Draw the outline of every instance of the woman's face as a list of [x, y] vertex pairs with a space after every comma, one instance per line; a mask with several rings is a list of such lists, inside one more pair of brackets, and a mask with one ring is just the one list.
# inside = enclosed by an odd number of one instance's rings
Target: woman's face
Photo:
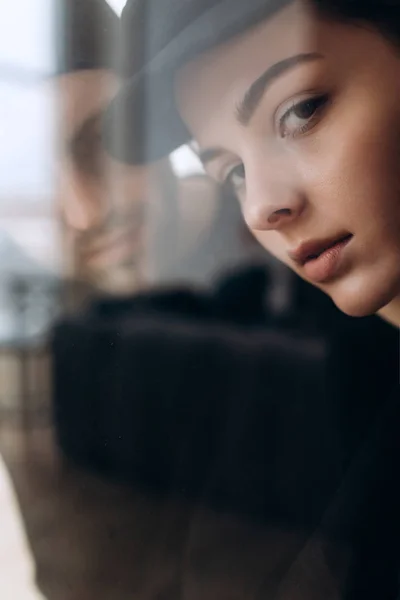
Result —
[[115, 76], [106, 70], [99, 69], [69, 73], [58, 80], [60, 106], [63, 126], [61, 143], [60, 182], [59, 196], [65, 232], [76, 258], [75, 274], [97, 286], [115, 291], [131, 290], [142, 284], [148, 273], [148, 241], [154, 233], [150, 231], [150, 204], [152, 209], [151, 216], [157, 218], [163, 204], [162, 191], [163, 183], [160, 179], [158, 163], [152, 168], [132, 167], [117, 163], [105, 154], [101, 145], [100, 114], [119, 84]]
[[208, 172], [220, 182], [226, 181], [235, 188], [248, 226], [263, 246], [304, 278], [328, 293], [339, 308], [351, 315], [360, 316], [375, 312], [390, 303], [400, 292], [400, 56], [380, 34], [366, 28], [319, 19], [305, 3], [296, 1], [258, 27], [186, 65], [177, 75], [176, 90], [179, 109], [195, 140]]

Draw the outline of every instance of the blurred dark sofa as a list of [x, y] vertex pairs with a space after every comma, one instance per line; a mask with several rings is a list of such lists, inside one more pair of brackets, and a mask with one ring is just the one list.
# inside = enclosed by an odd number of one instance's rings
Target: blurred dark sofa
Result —
[[156, 292], [119, 300], [100, 299], [81, 315], [62, 319], [53, 330], [52, 345], [54, 368], [54, 420], [58, 443], [63, 454], [75, 463], [110, 477], [164, 494], [180, 494], [223, 510], [237, 511], [258, 519], [274, 514], [274, 519], [311, 526], [316, 523], [371, 422], [397, 382], [399, 355], [398, 332], [377, 318], [352, 319], [343, 315], [319, 292], [296, 282], [291, 310], [278, 318], [270, 314], [261, 300], [263, 289], [259, 272], [253, 280], [255, 289], [246, 302], [238, 303], [235, 284], [219, 286], [211, 297], [182, 289]]

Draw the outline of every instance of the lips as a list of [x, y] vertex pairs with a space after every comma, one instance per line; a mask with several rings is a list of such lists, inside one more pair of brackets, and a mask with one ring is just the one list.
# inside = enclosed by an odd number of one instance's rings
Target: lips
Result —
[[299, 265], [303, 266], [309, 261], [317, 259], [326, 251], [339, 245], [349, 242], [353, 236], [347, 232], [342, 234], [328, 239], [317, 240], [313, 240], [302, 243], [299, 247], [289, 253], [290, 258]]
[[115, 230], [108, 235], [104, 235], [94, 243], [82, 248], [82, 260], [92, 268], [103, 268], [117, 266], [126, 260], [132, 259], [142, 251], [143, 233], [138, 229], [128, 228], [125, 230]]
[[349, 264], [349, 254], [345, 252], [346, 248], [354, 236], [348, 233], [344, 233], [341, 235], [337, 235], [329, 239], [308, 241], [302, 244], [294, 251], [289, 252], [289, 256], [300, 268], [306, 279], [315, 284], [329, 283], [340, 275], [344, 273]]

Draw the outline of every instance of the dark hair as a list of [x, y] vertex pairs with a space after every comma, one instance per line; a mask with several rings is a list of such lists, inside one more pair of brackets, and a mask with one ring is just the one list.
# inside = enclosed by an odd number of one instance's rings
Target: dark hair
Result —
[[57, 74], [64, 74], [76, 71], [90, 69], [113, 68], [113, 49], [115, 45], [116, 33], [120, 20], [105, 0], [57, 0], [57, 38], [58, 42], [57, 49]]
[[396, 44], [400, 44], [400, 0], [311, 0], [311, 3], [322, 16], [345, 22], [351, 21], [370, 26], [378, 30], [386, 37]]

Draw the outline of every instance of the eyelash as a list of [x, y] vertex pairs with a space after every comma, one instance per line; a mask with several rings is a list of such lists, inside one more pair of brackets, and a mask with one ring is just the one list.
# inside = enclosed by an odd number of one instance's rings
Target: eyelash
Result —
[[[326, 106], [329, 100], [329, 96], [325, 94], [308, 98], [295, 103], [283, 114], [279, 120], [279, 132], [283, 138], [291, 136], [293, 138], [303, 134], [312, 129], [315, 123], [314, 120]], [[295, 111], [312, 103], [316, 103], [317, 105], [312, 115], [308, 119], [304, 125], [300, 127], [292, 134], [286, 135], [282, 133], [285, 123], [292, 114], [295, 114]], [[243, 168], [243, 163], [240, 163], [230, 170], [224, 179], [222, 184], [235, 188], [236, 186], [232, 185], [231, 179], [236, 169]]]
[[[315, 120], [326, 106], [330, 97], [326, 94], [307, 98], [295, 103], [285, 112], [279, 120], [279, 132], [282, 138], [289, 137], [294, 138], [307, 132], [314, 126]], [[283, 131], [285, 123], [289, 118], [293, 114], [301, 107], [305, 107], [311, 104], [316, 104], [315, 110], [314, 110], [312, 115], [307, 119], [304, 125], [297, 128], [293, 133], [285, 135]]]
[[[244, 170], [244, 166], [243, 163], [239, 163], [239, 164], [232, 168], [228, 173], [222, 182], [224, 186], [226, 186], [234, 190], [238, 188], [238, 186], [235, 186], [232, 182], [232, 177], [237, 169], [239, 168], [243, 168]], [[244, 182], [245, 180], [245, 173], [244, 175]]]

